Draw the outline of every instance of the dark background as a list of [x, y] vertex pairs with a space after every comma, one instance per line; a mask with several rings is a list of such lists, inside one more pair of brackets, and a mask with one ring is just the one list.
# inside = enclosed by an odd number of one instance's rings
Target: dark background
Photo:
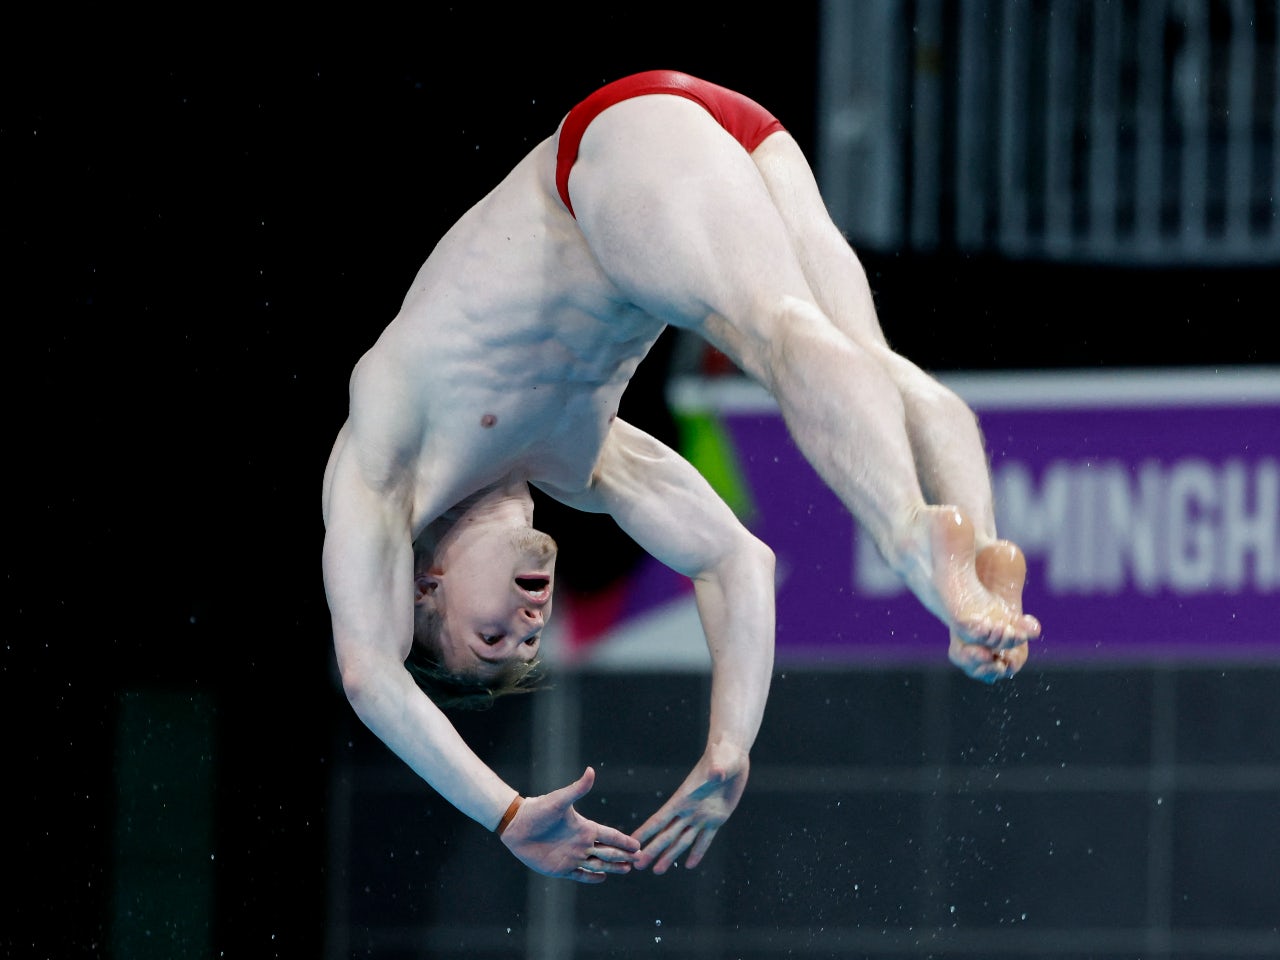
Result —
[[[596, 85], [638, 69], [678, 67], [754, 96], [778, 115], [812, 156], [817, 121], [818, 5], [794, 2], [766, 20], [751, 20], [742, 5], [714, 3], [660, 13], [590, 5], [533, 12], [460, 5], [375, 25], [331, 21], [269, 30], [258, 22], [14, 23], [0, 67], [0, 239], [5, 282], [8, 460], [7, 626], [0, 661], [8, 752], [6, 873], [22, 887], [7, 909], [3, 955], [101, 955], [110, 923], [118, 759], [131, 745], [116, 742], [122, 692], [155, 689], [212, 704], [217, 940], [233, 944], [289, 935], [280, 955], [318, 956], [325, 889], [327, 753], [335, 717], [348, 708], [334, 684], [320, 571], [320, 480], [328, 448], [345, 414], [346, 374], [395, 311], [412, 276], [441, 233]], [[1272, 363], [1278, 354], [1260, 343], [1274, 328], [1274, 273], [1258, 269], [1128, 270], [863, 251], [890, 341], [931, 370]], [[643, 423], [663, 372], [646, 366], [626, 414]]]

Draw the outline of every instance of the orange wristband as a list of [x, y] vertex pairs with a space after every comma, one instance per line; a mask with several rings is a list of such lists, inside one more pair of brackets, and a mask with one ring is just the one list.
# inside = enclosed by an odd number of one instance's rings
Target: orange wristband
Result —
[[518, 794], [512, 801], [502, 816], [495, 830], [500, 837], [514, 818], [523, 800], [523, 798]]

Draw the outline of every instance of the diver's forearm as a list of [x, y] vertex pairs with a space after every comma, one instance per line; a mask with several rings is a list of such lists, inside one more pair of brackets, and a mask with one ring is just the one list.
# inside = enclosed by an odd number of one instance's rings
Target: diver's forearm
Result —
[[730, 744], [749, 754], [762, 721], [773, 671], [775, 635], [774, 568], [772, 551], [757, 541], [748, 549], [740, 550], [713, 572], [695, 579], [696, 598], [712, 661], [712, 683], [708, 743]]
[[493, 829], [516, 793], [472, 751], [443, 713], [413, 682], [406, 670], [398, 669], [377, 671], [353, 693], [349, 689], [348, 696], [360, 720], [393, 752], [454, 807], [487, 829]]

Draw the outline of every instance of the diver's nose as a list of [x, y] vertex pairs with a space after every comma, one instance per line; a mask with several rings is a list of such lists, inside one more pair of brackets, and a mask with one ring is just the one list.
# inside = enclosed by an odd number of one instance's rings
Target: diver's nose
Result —
[[522, 621], [527, 623], [536, 627], [541, 627], [544, 622], [543, 610], [539, 607], [524, 606], [520, 608], [520, 616]]

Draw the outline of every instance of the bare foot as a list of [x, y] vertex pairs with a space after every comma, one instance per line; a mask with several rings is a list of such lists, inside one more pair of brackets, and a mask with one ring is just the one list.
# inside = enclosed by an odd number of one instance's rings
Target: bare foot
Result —
[[[1009, 541], [998, 541], [977, 553], [975, 566], [977, 574], [982, 583], [1019, 613], [1022, 609], [1022, 593], [1026, 575], [1025, 556], [1018, 546]], [[949, 659], [969, 676], [988, 683], [1011, 677], [1019, 671], [1026, 662], [1029, 648], [1026, 643], [1007, 649], [993, 649], [979, 643], [967, 642], [953, 631], [951, 635]]]
[[[922, 511], [903, 551], [907, 561], [902, 574], [921, 602], [966, 642], [976, 643], [995, 649], [1010, 649], [1038, 636], [1040, 628], [1036, 619], [1021, 612], [1019, 582], [1019, 604], [1013, 605], [998, 591], [991, 589], [980, 579], [974, 528], [967, 516], [955, 506], [929, 506]], [[1017, 572], [996, 563], [1006, 580]]]

